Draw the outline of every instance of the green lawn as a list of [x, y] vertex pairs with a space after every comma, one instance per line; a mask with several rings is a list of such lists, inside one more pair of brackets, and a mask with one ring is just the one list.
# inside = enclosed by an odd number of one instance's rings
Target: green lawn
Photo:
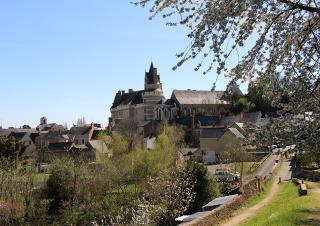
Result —
[[309, 191], [309, 194], [306, 196], [299, 196], [298, 191], [298, 187], [291, 183], [285, 183], [281, 185], [280, 190], [276, 197], [266, 206], [259, 210], [257, 214], [247, 222], [241, 225], [253, 226], [274, 225], [274, 226], [305, 225], [320, 225], [320, 196]]
[[[251, 173], [256, 167], [254, 166], [255, 164], [255, 162], [244, 162], [243, 165], [243, 176], [245, 176]], [[234, 170], [240, 173], [241, 173], [241, 163], [231, 163], [227, 166], [232, 170]]]

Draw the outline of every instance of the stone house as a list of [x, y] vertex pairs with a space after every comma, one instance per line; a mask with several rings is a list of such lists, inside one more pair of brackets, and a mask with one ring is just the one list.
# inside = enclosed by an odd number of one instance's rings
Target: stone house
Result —
[[34, 157], [37, 155], [37, 151], [36, 147], [35, 142], [36, 137], [40, 134], [37, 133], [23, 132], [12, 132], [7, 136], [11, 136], [13, 137], [17, 140], [19, 140], [25, 143], [26, 147], [26, 149], [22, 155], [23, 158], [29, 158]]
[[[226, 128], [222, 127], [220, 128], [205, 128], [200, 131], [200, 149], [203, 155], [203, 162], [206, 164], [210, 164], [219, 162], [219, 153], [227, 151], [232, 148], [233, 149], [238, 147], [234, 147], [241, 144], [238, 142], [246, 137], [235, 127]], [[241, 148], [239, 145], [239, 149]]]

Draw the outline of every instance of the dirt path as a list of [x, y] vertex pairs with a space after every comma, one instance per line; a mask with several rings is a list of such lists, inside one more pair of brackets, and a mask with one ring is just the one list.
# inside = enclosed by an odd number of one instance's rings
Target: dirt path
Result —
[[241, 213], [228, 220], [228, 221], [221, 224], [221, 226], [235, 226], [245, 222], [247, 220], [251, 217], [255, 215], [259, 210], [270, 202], [270, 200], [274, 198], [277, 193], [278, 193], [279, 189], [278, 181], [279, 177], [282, 177], [282, 179], [285, 179], [281, 176], [285, 175], [286, 176], [290, 174], [290, 163], [289, 165], [287, 160], [282, 165], [277, 175], [270, 191], [267, 197], [257, 204], [247, 209], [246, 209]]
[[271, 189], [267, 197], [257, 204], [247, 209], [243, 212], [236, 216], [230, 219], [226, 222], [222, 223], [221, 226], [234, 226], [238, 225], [242, 223], [246, 220], [255, 215], [258, 210], [259, 210], [267, 204], [268, 204], [271, 199], [276, 195], [279, 189], [279, 187], [276, 181], [273, 184]]
[[313, 190], [311, 191], [317, 194], [320, 195], [320, 188], [318, 187], [314, 187], [310, 190]]

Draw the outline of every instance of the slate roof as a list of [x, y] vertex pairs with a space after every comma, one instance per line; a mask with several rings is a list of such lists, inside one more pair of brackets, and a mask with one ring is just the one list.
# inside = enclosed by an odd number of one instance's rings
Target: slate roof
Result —
[[11, 132], [9, 136], [13, 137], [18, 140], [22, 139], [27, 133], [25, 132]]
[[155, 84], [160, 83], [160, 77], [157, 72], [157, 68], [154, 67], [153, 63], [152, 61], [149, 69], [149, 72], [146, 72], [145, 75], [145, 82], [148, 84]]
[[181, 153], [185, 156], [189, 155], [193, 155], [198, 149], [199, 148], [183, 148], [182, 150], [181, 148]]
[[0, 136], [9, 136], [12, 132], [17, 133], [37, 133], [39, 132], [35, 129], [26, 129], [15, 128], [11, 129], [0, 129]]
[[172, 98], [165, 100], [164, 104], [166, 105], [173, 106], [175, 105], [175, 103], [174, 99], [170, 99]]
[[236, 138], [244, 139], [245, 138], [242, 133], [235, 128], [231, 128], [233, 127], [229, 128], [229, 131], [236, 136]]
[[200, 134], [200, 138], [220, 138], [225, 134], [226, 130], [225, 128], [203, 128], [202, 130], [201, 128]]
[[69, 151], [73, 144], [73, 142], [60, 142], [56, 143], [50, 143], [48, 146], [48, 152], [65, 152]]
[[176, 99], [180, 105], [194, 105], [213, 104], [226, 105], [230, 104], [230, 103], [222, 98], [224, 93], [224, 91], [207, 91], [187, 90], [174, 90], [172, 94], [172, 99]]
[[144, 90], [139, 90], [141, 91], [134, 91], [127, 93], [126, 93], [123, 91], [118, 92], [115, 97], [113, 104], [111, 108], [115, 108], [122, 105], [129, 105], [142, 104], [143, 102], [142, 94], [144, 93]]
[[[244, 116], [243, 121], [249, 123], [253, 124], [256, 126], [261, 126], [267, 123], [268, 121], [268, 119], [266, 119], [262, 118], [262, 116], [261, 112], [250, 112], [248, 113], [244, 113]], [[241, 117], [240, 114], [236, 114], [238, 115], [232, 115], [223, 117], [217, 124], [219, 126], [231, 127], [234, 123], [239, 122], [241, 121]]]
[[35, 140], [38, 135], [39, 137], [39, 133], [32, 133], [31, 132], [30, 137], [33, 143], [35, 143]]
[[87, 125], [83, 126], [75, 126], [71, 127], [68, 133], [70, 135], [83, 135], [89, 132], [90, 132], [91, 128], [91, 125]]
[[6, 136], [6, 137], [12, 132], [10, 130], [6, 129], [0, 129], [0, 136]]
[[237, 193], [236, 195], [232, 195], [228, 196], [220, 197], [213, 200], [201, 208], [204, 210], [210, 210], [215, 208], [221, 205], [226, 204], [231, 202], [236, 198], [238, 197]]
[[199, 121], [201, 124], [201, 126], [212, 126], [216, 124], [219, 120], [219, 117], [217, 116], [197, 116], [196, 115], [195, 120], [196, 125]]
[[180, 220], [180, 222], [182, 221], [183, 223], [188, 222], [190, 222], [199, 218], [204, 217], [210, 214], [210, 212], [208, 211], [205, 211], [201, 212], [197, 212], [191, 215], [180, 217], [180, 219], [178, 218], [175, 219], [178, 221]]

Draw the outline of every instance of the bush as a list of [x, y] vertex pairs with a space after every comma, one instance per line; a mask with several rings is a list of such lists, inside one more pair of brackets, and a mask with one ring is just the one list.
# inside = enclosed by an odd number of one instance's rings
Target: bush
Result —
[[184, 170], [190, 174], [195, 181], [195, 185], [193, 189], [195, 196], [194, 200], [191, 202], [189, 207], [187, 213], [193, 213], [201, 210], [202, 207], [213, 199], [219, 196], [220, 193], [219, 188], [219, 184], [215, 178], [213, 177], [204, 164], [191, 161], [189, 161], [186, 165]]
[[63, 209], [63, 206], [65, 206], [69, 203], [73, 205], [72, 201], [73, 201], [75, 190], [76, 175], [74, 170], [75, 166], [74, 162], [70, 159], [58, 159], [52, 163], [51, 169], [51, 173], [47, 182], [47, 188], [46, 192], [48, 198], [52, 199], [50, 206], [49, 213], [54, 214], [61, 213]]
[[295, 159], [296, 163], [296, 166], [300, 168], [319, 168], [320, 166], [320, 152], [312, 152], [308, 153], [304, 153], [296, 154]]

